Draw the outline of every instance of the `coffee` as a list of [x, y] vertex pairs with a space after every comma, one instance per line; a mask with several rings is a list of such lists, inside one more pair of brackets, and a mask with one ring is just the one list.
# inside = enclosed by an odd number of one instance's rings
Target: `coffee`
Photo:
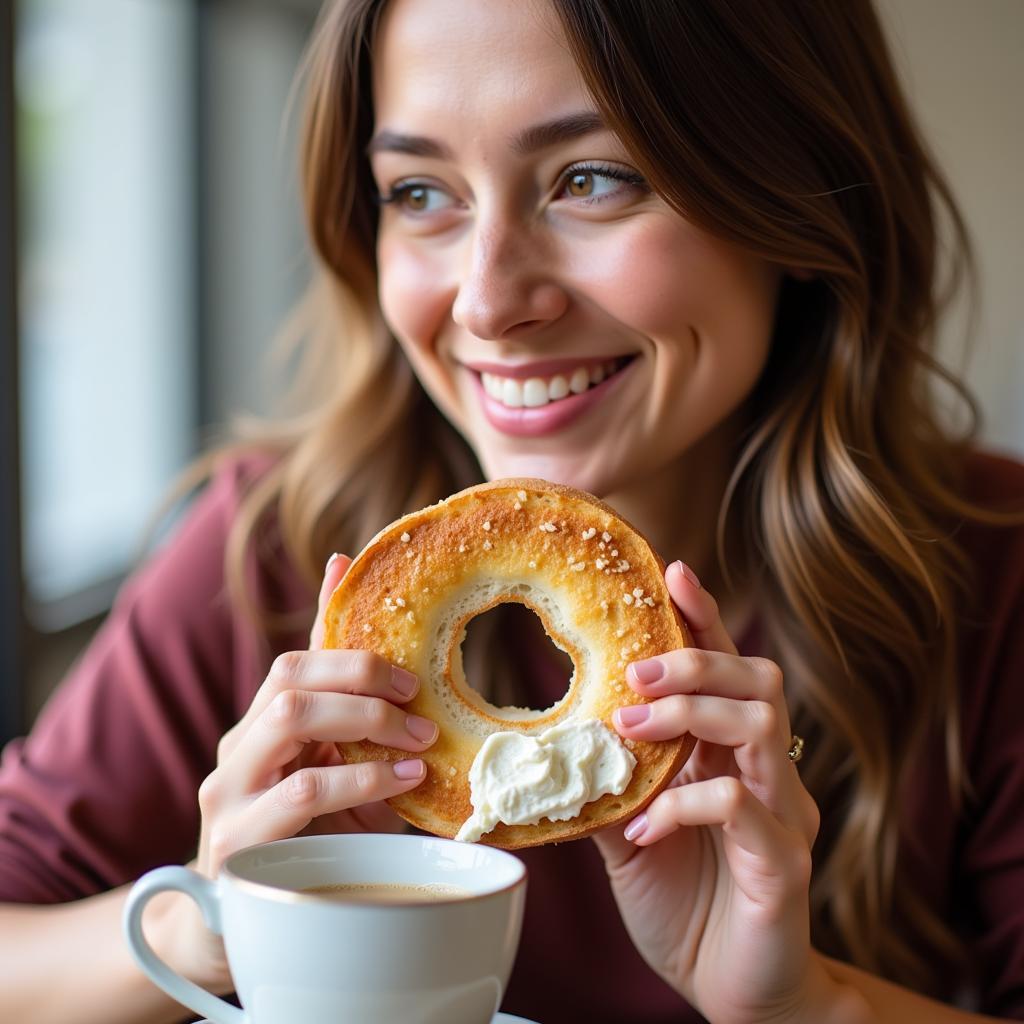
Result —
[[[126, 904], [125, 926], [134, 957], [158, 986], [214, 1024], [332, 1024], [342, 1021], [414, 1024], [493, 1024], [514, 959], [525, 905], [526, 867], [518, 857], [497, 848], [420, 835], [350, 833], [295, 837], [250, 847], [229, 856], [215, 882], [181, 865], [156, 869], [135, 883]], [[174, 973], [147, 944], [141, 919], [148, 899], [167, 890], [185, 891], [223, 932], [224, 945], [242, 1011]]]
[[446, 901], [467, 897], [471, 894], [469, 890], [456, 886], [439, 883], [405, 884], [400, 883], [339, 883], [302, 888], [302, 893], [322, 895], [357, 903], [378, 904], [420, 903]]

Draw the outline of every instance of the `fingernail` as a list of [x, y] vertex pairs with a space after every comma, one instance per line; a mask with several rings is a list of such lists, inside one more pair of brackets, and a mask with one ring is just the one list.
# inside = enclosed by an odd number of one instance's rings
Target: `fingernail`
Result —
[[393, 770], [396, 777], [403, 780], [407, 780], [417, 778], [421, 776], [425, 773], [425, 763], [420, 759], [409, 759], [394, 763]]
[[696, 589], [701, 589], [701, 584], [699, 579], [691, 568], [680, 560], [677, 560], [674, 564], [678, 567], [688, 582]]
[[436, 739], [438, 732], [438, 727], [436, 723], [424, 718], [410, 714], [406, 719], [406, 729], [413, 737], [421, 742], [426, 743], [432, 742]]
[[691, 587], [695, 590], [700, 590], [700, 582], [697, 578], [697, 574], [686, 563], [677, 558], [669, 567], [671, 569], [674, 565], [684, 576]]
[[419, 684], [418, 677], [414, 674], [396, 666], [391, 666], [391, 684], [400, 695], [407, 698], [412, 696], [415, 692]]
[[328, 572], [336, 560], [340, 557], [340, 553], [334, 552], [329, 558], [325, 566], [325, 574]]
[[647, 829], [649, 822], [646, 814], [642, 814], [629, 823], [624, 832], [624, 838], [628, 841], [633, 841], [643, 834]]
[[664, 665], [658, 658], [652, 658], [632, 663], [627, 667], [636, 682], [640, 684], [651, 684], [661, 679], [664, 674]]
[[627, 727], [635, 726], [647, 720], [650, 715], [650, 709], [649, 705], [643, 704], [623, 707], [616, 710], [615, 714], [620, 725]]

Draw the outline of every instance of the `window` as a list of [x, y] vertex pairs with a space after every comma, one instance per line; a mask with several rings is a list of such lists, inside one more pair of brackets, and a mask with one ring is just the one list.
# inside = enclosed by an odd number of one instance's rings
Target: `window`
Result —
[[99, 623], [117, 587], [140, 553], [145, 530], [175, 473], [189, 461], [210, 433], [239, 412], [267, 412], [278, 384], [263, 362], [267, 346], [308, 279], [308, 260], [297, 189], [297, 117], [284, 121], [293, 76], [319, 4], [318, 0], [18, 0], [0, 6], [0, 609], [0, 744], [25, 728]]
[[41, 628], [59, 628], [103, 610], [112, 585], [132, 562], [145, 525], [170, 477], [190, 453], [195, 415], [192, 405], [194, 303], [192, 281], [191, 151], [193, 6], [180, 0], [22, 0], [19, 9], [16, 68], [20, 193], [20, 339], [23, 565], [28, 615]]

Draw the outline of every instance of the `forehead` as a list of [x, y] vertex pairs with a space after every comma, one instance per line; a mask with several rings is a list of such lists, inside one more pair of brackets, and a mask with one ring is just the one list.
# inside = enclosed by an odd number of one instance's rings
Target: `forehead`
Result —
[[583, 106], [588, 94], [554, 11], [542, 0], [391, 0], [383, 12], [373, 51], [374, 104], [378, 125], [411, 119], [441, 118], [447, 127], [457, 129], [462, 118], [471, 120], [477, 127], [489, 121], [496, 127], [558, 113]]

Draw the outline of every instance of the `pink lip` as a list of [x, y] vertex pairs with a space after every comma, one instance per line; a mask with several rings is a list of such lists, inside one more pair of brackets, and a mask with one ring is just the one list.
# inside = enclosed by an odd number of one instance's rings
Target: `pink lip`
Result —
[[509, 408], [489, 396], [484, 389], [478, 373], [472, 373], [473, 384], [477, 392], [485, 416], [491, 426], [505, 434], [520, 437], [536, 437], [554, 432], [565, 427], [598, 403], [616, 387], [636, 360], [632, 360], [627, 365], [586, 392], [549, 403], [543, 407], [525, 408]]
[[597, 365], [602, 365], [610, 361], [622, 359], [626, 354], [598, 357], [578, 357], [563, 359], [551, 359], [516, 365], [475, 361], [471, 362], [467, 361], [461, 364], [478, 373], [488, 373], [498, 376], [524, 380], [534, 377], [542, 378], [562, 374], [569, 374], [579, 367], [590, 368]]

